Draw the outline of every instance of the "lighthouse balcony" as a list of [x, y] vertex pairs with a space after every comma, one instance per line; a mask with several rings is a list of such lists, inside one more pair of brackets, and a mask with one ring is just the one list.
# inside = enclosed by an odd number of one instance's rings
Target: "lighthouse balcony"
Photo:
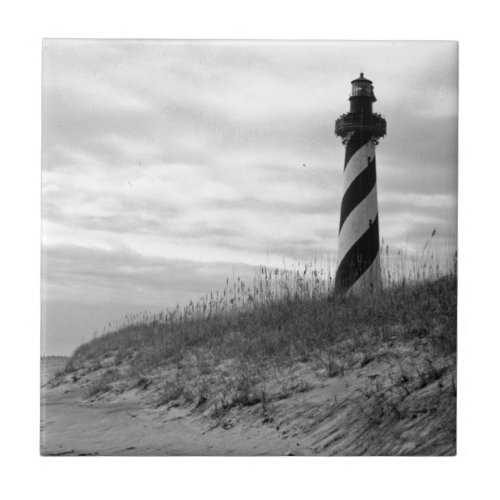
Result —
[[355, 131], [372, 136], [375, 138], [385, 137], [386, 133], [386, 120], [382, 115], [374, 113], [364, 113], [347, 113], [340, 116], [335, 123], [335, 134], [343, 138], [347, 137], [350, 133]]

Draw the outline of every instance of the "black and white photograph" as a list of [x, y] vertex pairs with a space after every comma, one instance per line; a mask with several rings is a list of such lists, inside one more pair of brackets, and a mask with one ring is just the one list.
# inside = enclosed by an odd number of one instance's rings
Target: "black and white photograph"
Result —
[[454, 456], [457, 452], [457, 365], [458, 55], [457, 41], [218, 40], [47, 38], [41, 42], [42, 62], [40, 449], [41, 456]]

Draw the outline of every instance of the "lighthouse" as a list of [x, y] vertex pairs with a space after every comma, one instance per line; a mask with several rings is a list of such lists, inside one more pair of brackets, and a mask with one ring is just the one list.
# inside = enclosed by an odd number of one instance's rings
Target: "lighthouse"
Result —
[[337, 119], [335, 125], [335, 134], [340, 137], [346, 149], [343, 176], [343, 193], [340, 212], [339, 237], [335, 283], [335, 292], [359, 294], [378, 291], [381, 287], [380, 253], [375, 151], [378, 140], [386, 134], [386, 120], [379, 114], [373, 113], [372, 106], [376, 100], [372, 82], [361, 73], [359, 78], [352, 81], [352, 91], [350, 97], [350, 111]]

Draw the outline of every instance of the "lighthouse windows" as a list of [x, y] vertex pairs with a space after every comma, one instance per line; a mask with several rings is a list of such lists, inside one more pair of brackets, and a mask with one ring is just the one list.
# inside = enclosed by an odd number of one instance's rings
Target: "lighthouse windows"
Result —
[[372, 96], [372, 87], [368, 82], [367, 84], [363, 83], [357, 83], [352, 85], [352, 96], [368, 96], [368, 97]]

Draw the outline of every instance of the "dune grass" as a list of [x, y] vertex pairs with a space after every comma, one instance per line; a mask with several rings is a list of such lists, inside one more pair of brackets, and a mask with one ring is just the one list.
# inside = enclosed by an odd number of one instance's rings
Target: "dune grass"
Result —
[[227, 279], [224, 290], [209, 293], [183, 307], [178, 306], [165, 312], [127, 317], [121, 328], [95, 338], [75, 350], [65, 370], [72, 371], [87, 361], [113, 354], [116, 364], [125, 359], [138, 369], [143, 370], [177, 362], [189, 353], [203, 352], [213, 359], [235, 359], [247, 364], [272, 360], [278, 364], [289, 358], [305, 360], [320, 356], [324, 360], [327, 369], [333, 358], [342, 358], [347, 350], [365, 351], [368, 345], [396, 334], [403, 337], [429, 336], [436, 348], [449, 352], [456, 350], [456, 252], [451, 253], [448, 265], [443, 270], [429, 251], [430, 239], [419, 256], [411, 258], [399, 249], [394, 257], [386, 246], [381, 251], [384, 286], [382, 293], [358, 297], [336, 296], [333, 292], [333, 278], [330, 268], [319, 267], [315, 261], [297, 266], [294, 270], [262, 267], [251, 284], [244, 283], [238, 276], [231, 284]]

